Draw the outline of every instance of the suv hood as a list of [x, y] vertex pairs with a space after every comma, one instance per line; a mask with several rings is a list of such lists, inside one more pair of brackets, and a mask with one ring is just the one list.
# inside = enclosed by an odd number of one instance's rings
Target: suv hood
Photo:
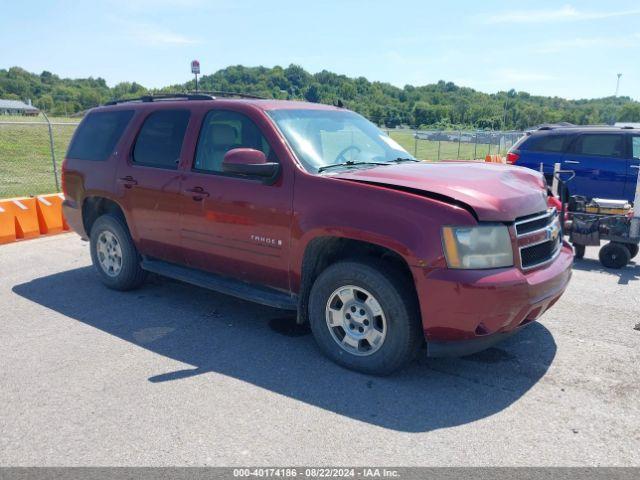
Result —
[[474, 162], [451, 162], [429, 163], [420, 163], [406, 163], [355, 170], [347, 170], [330, 176], [335, 178], [372, 184], [441, 198], [446, 202], [448, 198], [471, 207], [480, 221], [513, 221], [517, 218], [547, 210], [547, 192], [543, 176], [538, 172], [520, 167]]

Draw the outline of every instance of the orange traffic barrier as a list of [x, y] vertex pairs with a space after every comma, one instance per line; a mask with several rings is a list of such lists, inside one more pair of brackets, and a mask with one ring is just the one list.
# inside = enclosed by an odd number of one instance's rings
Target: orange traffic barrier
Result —
[[15, 223], [13, 213], [6, 208], [0, 203], [0, 244], [10, 243], [16, 240], [15, 229]]
[[69, 228], [64, 219], [61, 206], [62, 206], [63, 196], [62, 194], [50, 194], [48, 195], [41, 195], [36, 198], [37, 215], [40, 234], [46, 234], [59, 233]]
[[506, 158], [498, 154], [494, 155], [486, 155], [485, 160], [485, 162], [490, 163], [498, 163], [505, 164], [506, 162]]
[[23, 239], [35, 238], [42, 234], [50, 234], [59, 233], [69, 229], [62, 213], [63, 194], [49, 194], [31, 198], [24, 197], [0, 200], [0, 245]]
[[16, 198], [14, 199], [4, 200], [0, 201], [0, 205], [5, 209], [12, 213], [14, 218], [16, 239], [34, 238], [40, 235], [36, 206], [36, 202], [35, 198]]

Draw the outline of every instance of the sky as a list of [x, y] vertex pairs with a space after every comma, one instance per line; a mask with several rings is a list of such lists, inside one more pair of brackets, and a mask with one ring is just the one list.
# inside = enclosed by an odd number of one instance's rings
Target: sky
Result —
[[603, 97], [615, 94], [617, 74], [622, 72], [619, 94], [640, 100], [640, 4], [637, 0], [513, 2], [489, 0], [477, 1], [418, 1], [282, 0], [272, 1], [234, 0], [158, 0], [26, 1], [0, 0], [0, 68], [19, 66], [36, 73], [47, 70], [64, 77], [104, 77], [110, 86], [122, 81], [135, 81], [147, 87], [160, 87], [190, 80], [190, 60], [199, 59], [203, 75], [231, 65], [268, 66], [298, 64], [313, 73], [324, 69], [349, 76], [387, 82], [398, 86], [434, 83], [441, 79], [489, 93], [510, 89], [573, 99]]

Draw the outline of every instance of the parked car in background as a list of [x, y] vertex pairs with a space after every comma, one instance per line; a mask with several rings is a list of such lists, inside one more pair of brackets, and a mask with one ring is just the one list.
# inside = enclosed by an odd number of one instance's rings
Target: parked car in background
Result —
[[640, 164], [640, 130], [628, 127], [594, 126], [590, 127], [568, 126], [544, 126], [526, 134], [507, 153], [507, 162], [540, 171], [541, 163], [547, 181], [551, 183], [554, 163], [560, 163], [563, 170], [573, 170], [576, 176], [567, 185], [570, 195], [582, 195], [589, 199], [594, 198], [623, 199], [633, 203]]
[[341, 365], [367, 373], [386, 374], [407, 363], [425, 342], [430, 356], [465, 355], [482, 350], [535, 321], [560, 298], [570, 280], [573, 252], [562, 238], [557, 210], [547, 207], [547, 188], [540, 173], [507, 166], [472, 163], [428, 163], [418, 161], [364, 117], [345, 109], [312, 103], [186, 95], [170, 97], [144, 97], [91, 110], [76, 131], [63, 164], [64, 214], [71, 228], [90, 241], [91, 256], [100, 280], [112, 289], [127, 290], [140, 286], [149, 271], [274, 307], [296, 311], [299, 323], [308, 323], [322, 352]]

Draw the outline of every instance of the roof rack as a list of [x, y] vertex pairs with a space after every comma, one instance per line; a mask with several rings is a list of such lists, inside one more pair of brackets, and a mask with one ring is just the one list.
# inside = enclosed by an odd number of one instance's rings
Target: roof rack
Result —
[[217, 96], [230, 98], [234, 97], [238, 98], [259, 99], [266, 99], [265, 97], [249, 94], [237, 92], [219, 91], [201, 91], [199, 92], [177, 93], [173, 93], [146, 95], [135, 98], [122, 99], [112, 100], [105, 103], [106, 106], [115, 105], [122, 103], [137, 102], [149, 102], [181, 99], [188, 100], [215, 100]]
[[144, 102], [142, 103], [152, 102], [160, 100], [172, 100], [176, 99], [193, 100], [212, 100], [216, 98], [211, 95], [199, 93], [169, 93], [165, 94], [146, 95], [136, 98], [112, 100], [104, 104], [107, 105], [116, 105], [121, 103], [138, 102]]
[[198, 92], [198, 94], [202, 93], [216, 97], [231, 97], [253, 99], [267, 99], [266, 97], [250, 94], [238, 92], [222, 91], [215, 90], [213, 91], [202, 91]]
[[569, 129], [603, 129], [610, 128], [615, 129], [632, 128], [634, 127], [624, 127], [612, 125], [605, 124], [589, 125], [579, 125], [571, 124], [566, 122], [562, 122], [557, 124], [545, 124], [533, 129], [538, 131], [545, 130], [550, 130], [566, 128]]
[[543, 124], [537, 127], [536, 130], [551, 130], [555, 128], [565, 128], [576, 127], [576, 125], [568, 122], [560, 122], [558, 123], [553, 123]]

